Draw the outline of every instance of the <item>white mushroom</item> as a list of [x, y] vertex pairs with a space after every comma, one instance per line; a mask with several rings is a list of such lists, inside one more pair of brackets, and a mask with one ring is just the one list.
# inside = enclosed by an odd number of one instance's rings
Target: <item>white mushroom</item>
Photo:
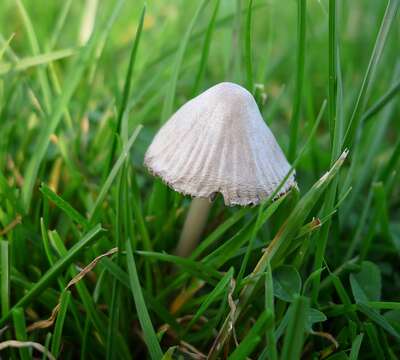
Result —
[[[290, 170], [290, 166], [276, 140], [264, 121], [253, 97], [247, 90], [236, 84], [225, 82], [212, 87], [182, 106], [166, 123], [157, 134], [145, 155], [145, 164], [153, 174], [158, 176], [174, 190], [194, 197], [180, 240], [177, 251], [179, 255], [187, 256], [197, 243], [206, 221], [210, 202], [203, 199], [212, 199], [217, 193], [221, 193], [226, 205], [255, 205], [272, 194]], [[282, 187], [278, 195], [283, 194], [296, 184], [293, 174]]]

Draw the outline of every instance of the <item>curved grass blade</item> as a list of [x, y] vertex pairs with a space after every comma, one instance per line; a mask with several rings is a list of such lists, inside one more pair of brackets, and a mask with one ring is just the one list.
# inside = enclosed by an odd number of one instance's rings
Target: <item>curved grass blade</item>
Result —
[[380, 314], [375, 309], [371, 309], [367, 304], [360, 302], [357, 305], [358, 310], [360, 311], [379, 326], [386, 331], [391, 335], [398, 341], [400, 341], [400, 333], [387, 321], [385, 317]]
[[143, 126], [139, 125], [129, 139], [127, 143], [113, 167], [102, 187], [96, 200], [89, 213], [89, 219], [92, 223], [95, 217], [98, 210], [109, 190], [119, 171], [125, 160], [128, 156], [130, 150]]
[[235, 350], [228, 358], [230, 360], [236, 360], [247, 359], [250, 354], [251, 354], [262, 338], [261, 334], [271, 326], [270, 322], [272, 315], [270, 311], [264, 311], [258, 318], [256, 322], [253, 326], [248, 332], [243, 340]]
[[199, 277], [204, 280], [215, 284], [217, 280], [221, 279], [221, 274], [212, 267], [202, 263], [194, 261], [189, 259], [163, 253], [142, 251], [137, 251], [137, 253], [143, 256], [149, 257], [163, 261], [169, 262], [181, 267], [195, 277]]
[[384, 108], [388, 103], [392, 101], [399, 92], [400, 90], [400, 80], [397, 80], [386, 93], [373, 104], [364, 114], [360, 122], [363, 123], [371, 119], [372, 118]]
[[89, 223], [86, 218], [82, 215], [66, 201], [61, 197], [51, 190], [46, 184], [42, 183], [40, 190], [44, 196], [55, 204], [59, 208], [72, 220], [81, 225], [85, 227], [89, 225]]
[[[49, 269], [33, 287], [13, 306], [11, 310], [20, 307], [24, 307], [28, 304], [44, 291], [58, 275], [70, 265], [77, 255], [81, 253], [83, 249], [96, 239], [96, 238], [103, 230], [100, 224], [98, 224], [88, 231], [85, 236], [70, 249], [67, 251], [66, 255], [55, 263], [53, 267]], [[11, 315], [11, 311], [8, 311], [0, 320], [0, 326], [4, 325]]]
[[[0, 62], [2, 59], [4, 54], [10, 45], [11, 41], [12, 41], [15, 35], [15, 33], [13, 33], [7, 40], [3, 42], [3, 41], [0, 42], [1, 46], [0, 47]], [[1, 37], [0, 40], [2, 40]]]
[[82, 78], [83, 73], [89, 66], [92, 60], [98, 39], [110, 31], [110, 24], [115, 18], [117, 12], [121, 10], [118, 6], [113, 13], [111, 18], [107, 23], [103, 30], [96, 30], [88, 43], [80, 52], [66, 74], [66, 79], [68, 79], [63, 88], [60, 95], [54, 101], [52, 110], [46, 123], [42, 128], [35, 147], [35, 152], [28, 164], [24, 176], [25, 181], [22, 190], [22, 197], [25, 210], [27, 212], [29, 211], [34, 185], [36, 181], [40, 166], [46, 154], [50, 141], [50, 136], [55, 132], [69, 102]]
[[[39, 44], [30, 18], [23, 4], [22, 0], [16, 0], [17, 6], [22, 18], [23, 23], [25, 27], [28, 37], [32, 52], [34, 56], [39, 56], [40, 52]], [[38, 73], [39, 83], [42, 91], [45, 108], [48, 115], [51, 111], [51, 100], [52, 96], [48, 80], [47, 75], [44, 69], [38, 67]]]
[[12, 63], [0, 63], [0, 76], [5, 75], [10, 72], [20, 72], [36, 66], [47, 64], [53, 61], [63, 59], [71, 56], [76, 54], [78, 52], [74, 49], [62, 49], [64, 50], [59, 50], [52, 52], [24, 58]]
[[197, 94], [204, 76], [206, 66], [210, 47], [213, 33], [214, 33], [215, 25], [218, 12], [220, 3], [220, 0], [216, 0], [215, 7], [206, 32], [201, 57], [200, 63], [193, 87], [192, 92], [193, 98]]
[[285, 360], [300, 359], [306, 330], [308, 309], [309, 309], [309, 299], [304, 297], [298, 297], [292, 304], [289, 310], [289, 317], [287, 329], [284, 338], [283, 346], [281, 355], [280, 359]]
[[126, 241], [127, 260], [127, 264], [129, 276], [129, 281], [132, 293], [134, 299], [138, 317], [144, 334], [144, 338], [151, 357], [154, 360], [158, 360], [162, 358], [163, 354], [150, 318], [143, 295], [142, 289], [140, 283], [136, 267], [136, 265], [131, 245], [129, 240]]
[[357, 335], [357, 337], [353, 340], [351, 350], [349, 357], [349, 360], [357, 360], [358, 358], [361, 345], [364, 335], [362, 332], [361, 334]]
[[[115, 130], [116, 134], [120, 135], [121, 128], [122, 122], [125, 112], [130, 94], [132, 78], [133, 70], [135, 63], [142, 32], [146, 10], [146, 6], [144, 6], [140, 17], [139, 23], [137, 28], [134, 42], [131, 51], [128, 68], [126, 74], [124, 88], [121, 103], [118, 112], [117, 122]], [[114, 158], [117, 144], [117, 138], [118, 137], [114, 136], [112, 141], [111, 150], [107, 165], [105, 169], [105, 173], [108, 173]], [[124, 143], [128, 140], [127, 139], [123, 139]]]
[[[294, 238], [296, 233], [328, 185], [336, 176], [343, 163], [347, 156], [348, 152], [344, 151], [343, 153], [327, 173], [320, 178], [304, 196], [300, 200], [267, 248], [258, 262], [252, 273], [248, 278], [254, 280], [246, 283], [241, 292], [235, 315], [235, 321], [238, 319], [242, 311], [248, 303], [256, 288], [260, 275], [264, 273], [269, 262], [276, 261], [284, 258], [286, 249], [293, 243], [290, 240]], [[220, 342], [218, 348], [221, 350], [226, 342], [230, 337], [232, 327], [230, 318], [227, 318], [219, 331]], [[219, 354], [215, 353], [213, 359]]]
[[238, 276], [238, 283], [240, 283], [244, 275], [249, 258], [251, 252], [253, 248], [253, 244], [257, 233], [260, 227], [264, 224], [265, 220], [261, 218], [265, 207], [268, 206], [278, 193], [289, 177], [293, 172], [298, 163], [314, 137], [315, 134], [326, 108], [326, 100], [324, 100], [319, 113], [308, 138], [307, 138], [306, 142], [300, 151], [297, 155], [294, 161], [292, 166], [286, 175], [279, 184], [272, 194], [263, 202], [259, 208], [258, 215], [256, 221], [254, 225], [253, 231], [250, 237], [248, 246], [243, 260], [241, 266]]
[[197, 9], [191, 20], [178, 49], [175, 60], [173, 71], [169, 85], [164, 102], [161, 117], [161, 123], [164, 123], [173, 111], [175, 96], [179, 73], [182, 65], [184, 55], [192, 32], [201, 12], [205, 6], [208, 0], [202, 0], [197, 8]]
[[52, 336], [51, 352], [55, 357], [59, 356], [62, 334], [63, 329], [70, 300], [71, 296], [71, 292], [68, 290], [62, 293], [60, 301], [60, 306], [59, 311], [55, 325], [53, 337]]
[[344, 142], [345, 146], [349, 146], [354, 140], [355, 135], [359, 128], [362, 113], [365, 107], [365, 105], [369, 97], [370, 90], [375, 79], [375, 74], [380, 60], [390, 31], [394, 23], [395, 17], [400, 4], [400, 1], [396, 0], [389, 0], [386, 9], [375, 43], [369, 62], [367, 69], [365, 73], [355, 106], [346, 131]]
[[190, 329], [196, 322], [204, 313], [207, 309], [223, 292], [230, 282], [233, 277], [234, 269], [230, 268], [229, 270], [223, 277], [215, 287], [207, 296], [201, 304], [199, 308], [187, 326], [186, 331], [189, 331]]

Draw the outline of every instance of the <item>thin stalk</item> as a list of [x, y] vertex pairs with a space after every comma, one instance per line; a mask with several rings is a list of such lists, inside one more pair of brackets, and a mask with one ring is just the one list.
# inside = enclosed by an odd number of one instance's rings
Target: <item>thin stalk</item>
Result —
[[194, 198], [191, 203], [176, 250], [176, 255], [183, 257], [188, 257], [196, 247], [203, 232], [212, 204], [209, 199], [203, 198]]

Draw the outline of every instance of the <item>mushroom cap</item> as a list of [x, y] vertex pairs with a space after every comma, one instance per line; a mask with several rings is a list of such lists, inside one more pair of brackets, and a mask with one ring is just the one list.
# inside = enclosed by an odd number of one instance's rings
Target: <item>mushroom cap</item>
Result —
[[[276, 140], [264, 121], [253, 97], [246, 89], [234, 83], [224, 82], [212, 87], [186, 103], [167, 121], [159, 131], [145, 154], [145, 164], [151, 173], [158, 176], [176, 191], [196, 197], [204, 197], [212, 199], [218, 192], [222, 194], [226, 205], [255, 205], [272, 194], [290, 170], [290, 166]], [[293, 173], [282, 187], [277, 196], [287, 192], [290, 188], [296, 186]]]

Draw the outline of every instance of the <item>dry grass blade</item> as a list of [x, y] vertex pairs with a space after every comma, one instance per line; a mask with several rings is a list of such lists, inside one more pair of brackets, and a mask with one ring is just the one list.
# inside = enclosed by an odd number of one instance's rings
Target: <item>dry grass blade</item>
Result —
[[226, 323], [228, 328], [227, 332], [220, 331], [217, 336], [208, 354], [207, 359], [212, 359], [215, 354], [219, 352], [222, 346], [229, 335], [233, 332], [234, 339], [236, 346], [238, 346], [238, 342], [235, 331], [234, 326], [237, 319], [237, 307], [235, 302], [233, 299], [233, 293], [235, 289], [236, 283], [232, 277], [230, 284], [228, 295], [228, 302], [230, 310], [227, 318], [222, 328], [223, 330]]
[[1, 230], [0, 231], [0, 236], [2, 236], [8, 233], [9, 232], [19, 224], [21, 223], [21, 220], [22, 218], [20, 214], [17, 214], [17, 215], [14, 220], [13, 220]]
[[187, 301], [191, 299], [197, 292], [199, 290], [205, 285], [205, 281], [200, 280], [195, 278], [192, 282], [192, 283], [188, 289], [183, 289], [173, 301], [170, 306], [170, 311], [173, 315], [174, 314], [178, 313], [179, 311]]
[[49, 359], [53, 360], [57, 360], [56, 359], [44, 346], [39, 343], [30, 341], [29, 341], [28, 341], [6, 340], [8, 341], [1, 342], [0, 345], [0, 351], [10, 347], [13, 348], [20, 348], [31, 347], [37, 350], [46, 355]]
[[335, 349], [339, 348], [339, 344], [337, 340], [334, 337], [334, 336], [329, 333], [320, 331], [312, 331], [311, 334], [317, 336], [324, 338], [331, 342]]
[[[89, 273], [97, 264], [102, 258], [110, 256], [118, 252], [118, 248], [113, 248], [107, 252], [102, 254], [98, 256], [89, 264], [84, 268], [72, 279], [70, 281], [64, 289], [64, 291], [68, 290], [71, 287], [77, 283]], [[38, 321], [30, 325], [27, 329], [27, 331], [33, 331], [33, 330], [46, 328], [52, 326], [56, 318], [60, 308], [61, 295], [58, 304], [53, 308], [51, 316], [45, 320]]]
[[179, 347], [180, 351], [188, 355], [193, 359], [196, 359], [203, 360], [207, 358], [207, 356], [205, 355], [193, 346], [190, 344], [184, 341], [180, 341], [180, 345]]

